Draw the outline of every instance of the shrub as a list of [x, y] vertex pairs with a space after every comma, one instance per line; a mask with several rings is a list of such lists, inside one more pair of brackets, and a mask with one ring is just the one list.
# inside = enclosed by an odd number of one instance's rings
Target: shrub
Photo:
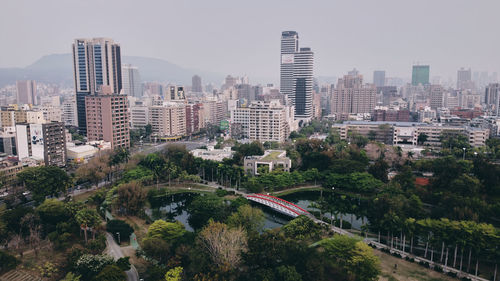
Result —
[[122, 220], [115, 219], [110, 221], [109, 221], [106, 226], [106, 231], [107, 231], [113, 235], [118, 242], [117, 232], [118, 233], [120, 234], [120, 239], [121, 241], [126, 240], [128, 240], [130, 235], [134, 232], [134, 230], [129, 224]]
[[4, 251], [0, 250], [0, 273], [2, 273], [15, 269], [20, 262], [18, 259], [8, 253]]

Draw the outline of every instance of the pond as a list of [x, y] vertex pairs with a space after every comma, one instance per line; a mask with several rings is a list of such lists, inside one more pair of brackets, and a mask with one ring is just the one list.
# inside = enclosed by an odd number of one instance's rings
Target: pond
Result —
[[[159, 207], [151, 209], [151, 208], [146, 209], [146, 214], [153, 220], [161, 219], [168, 220], [178, 220], [185, 226], [188, 231], [194, 231], [188, 222], [189, 214], [187, 207], [194, 198], [202, 195], [194, 193], [181, 193], [168, 196], [159, 203]], [[312, 208], [313, 202], [317, 201], [321, 196], [320, 192], [305, 191], [283, 196], [282, 198], [295, 204], [311, 212], [319, 212], [319, 210], [313, 207]], [[257, 203], [251, 202], [252, 206], [261, 208], [265, 215], [264, 230], [277, 228], [282, 226], [289, 222], [292, 218], [277, 212], [268, 207], [261, 205]], [[348, 212], [344, 211], [343, 216], [344, 221], [352, 222], [352, 228], [359, 230], [363, 222], [362, 218]], [[324, 214], [326, 217], [330, 218], [331, 216], [329, 212]], [[324, 196], [332, 196], [331, 194]]]

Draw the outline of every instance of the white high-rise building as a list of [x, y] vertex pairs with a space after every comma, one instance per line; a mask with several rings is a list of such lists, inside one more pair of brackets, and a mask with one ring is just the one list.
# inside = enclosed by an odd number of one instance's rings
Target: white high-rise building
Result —
[[164, 102], [163, 105], [158, 105], [149, 107], [149, 123], [152, 127], [152, 131], [154, 136], [162, 138], [167, 137], [178, 137], [186, 135], [186, 107], [184, 103], [180, 102]]
[[294, 119], [294, 112], [293, 107], [283, 105], [277, 100], [271, 100], [269, 101], [254, 101], [247, 107], [239, 107], [231, 111], [231, 123], [234, 125], [238, 125], [242, 135], [252, 140], [256, 140], [262, 142], [270, 141], [275, 142], [284, 142], [292, 131], [297, 129], [296, 122]]
[[313, 66], [314, 54], [310, 48], [300, 48], [300, 51], [295, 53], [294, 56], [293, 78], [294, 86], [290, 100], [295, 109], [295, 118], [308, 121], [313, 117]]
[[293, 76], [294, 60], [294, 55], [299, 49], [298, 33], [294, 31], [283, 31], [281, 38], [281, 52], [280, 75], [280, 89], [281, 93], [287, 96], [293, 94], [294, 84]]
[[62, 122], [66, 123], [65, 124], [65, 125], [74, 126], [78, 126], [77, 116], [76, 101], [77, 100], [71, 99], [66, 99], [62, 104]]
[[138, 68], [129, 64], [122, 64], [122, 88], [125, 95], [136, 97], [142, 97], [143, 94], [141, 81], [139, 72]]
[[76, 94], [77, 112], [79, 131], [85, 135], [87, 132], [85, 101], [85, 97], [89, 95], [95, 95], [100, 89], [104, 85], [110, 86], [111, 92], [118, 94], [122, 88], [121, 61], [121, 52], [120, 45], [116, 43], [111, 39], [105, 38], [95, 38], [91, 39], [76, 39], [73, 45], [73, 55], [74, 77]]

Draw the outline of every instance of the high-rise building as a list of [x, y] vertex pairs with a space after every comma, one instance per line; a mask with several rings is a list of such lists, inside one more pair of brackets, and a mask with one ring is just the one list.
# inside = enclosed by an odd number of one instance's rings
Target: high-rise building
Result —
[[122, 88], [125, 95], [136, 97], [142, 97], [143, 93], [142, 87], [141, 80], [138, 68], [129, 64], [123, 64], [122, 67]]
[[134, 105], [130, 107], [130, 116], [131, 128], [136, 129], [143, 128], [149, 124], [149, 107], [144, 105]]
[[195, 74], [192, 78], [192, 86], [191, 91], [195, 93], [199, 93], [203, 92], [202, 85], [202, 80], [200, 76], [196, 75]]
[[186, 104], [186, 135], [190, 135], [194, 133], [199, 131], [203, 126], [203, 125], [200, 121], [202, 120], [201, 116], [202, 104], [200, 103], [189, 103], [191, 104]]
[[493, 115], [498, 116], [500, 117], [500, 83], [491, 83], [486, 87], [484, 100], [486, 105], [487, 105], [489, 110], [491, 111]]
[[372, 84], [363, 84], [363, 77], [356, 71], [349, 74], [338, 80], [337, 87], [333, 90], [331, 103], [331, 113], [341, 114], [348, 113], [371, 113], [375, 107], [376, 103], [376, 87]]
[[96, 94], [87, 96], [85, 97], [86, 105], [85, 103], [86, 110], [87, 137], [89, 141], [94, 141], [103, 140], [111, 143], [112, 148], [122, 147], [126, 148], [130, 147], [129, 117], [128, 108], [128, 100], [126, 95], [121, 95], [113, 93], [110, 86], [102, 86], [100, 91]]
[[294, 88], [294, 79], [293, 77], [295, 53], [299, 51], [299, 41], [298, 33], [294, 31], [283, 31], [281, 37], [281, 52], [280, 75], [280, 92], [288, 97], [288, 95], [292, 95]]
[[67, 157], [66, 152], [66, 137], [64, 123], [60, 122], [49, 122], [51, 123], [35, 124], [20, 124], [16, 125], [16, 133], [18, 156], [20, 160], [30, 157], [40, 160], [43, 160], [46, 166], [53, 165], [61, 167], [66, 165], [66, 161]]
[[300, 48], [300, 51], [294, 54], [293, 73], [293, 83], [294, 87], [290, 99], [291, 103], [295, 108], [295, 118], [309, 120], [313, 117], [313, 64], [314, 54], [310, 48]]
[[157, 105], [149, 107], [149, 122], [152, 127], [152, 131], [154, 136], [162, 138], [167, 137], [178, 137], [186, 135], [186, 107], [184, 103], [178, 102], [164, 102], [163, 105]]
[[169, 86], [168, 89], [168, 91], [165, 96], [165, 100], [185, 100], [186, 98], [184, 88], [183, 86]]
[[72, 99], [66, 99], [62, 104], [62, 121], [66, 124], [64, 125], [73, 126], [78, 126], [77, 117], [76, 100]]
[[37, 89], [36, 82], [33, 80], [25, 80], [23, 81], [18, 81], [16, 82], [17, 90], [17, 104], [37, 104]]
[[110, 39], [104, 38], [94, 38], [92, 39], [76, 39], [73, 45], [73, 55], [74, 77], [76, 94], [77, 112], [79, 130], [84, 136], [87, 132], [85, 101], [85, 97], [89, 95], [95, 95], [101, 86], [105, 85], [110, 87], [113, 93], [119, 94], [122, 88], [121, 61], [121, 54], [120, 45]]
[[430, 66], [428, 65], [414, 65], [412, 71], [412, 85], [415, 86], [420, 85], [418, 84], [425, 85], [429, 84]]
[[269, 141], [280, 142], [284, 142], [292, 130], [296, 129], [294, 125], [294, 110], [287, 106], [283, 106], [278, 100], [272, 100], [270, 101], [254, 101], [247, 107], [239, 107], [231, 111], [231, 116], [232, 128], [235, 128], [237, 124], [241, 134], [241, 135], [250, 139], [264, 142]]
[[430, 85], [429, 89], [430, 95], [430, 105], [431, 109], [435, 109], [443, 107], [444, 101], [444, 90], [442, 86], [440, 85]]
[[373, 85], [374, 83], [376, 87], [381, 87], [385, 86], [385, 71], [377, 70], [373, 72]]
[[463, 67], [457, 71], [457, 89], [461, 90], [464, 89], [472, 89], [474, 85], [473, 84], [472, 80], [471, 69], [464, 69]]

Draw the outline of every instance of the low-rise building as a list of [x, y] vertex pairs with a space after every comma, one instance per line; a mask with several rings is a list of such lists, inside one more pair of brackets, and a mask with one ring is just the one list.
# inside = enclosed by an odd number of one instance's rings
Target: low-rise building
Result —
[[263, 171], [270, 172], [275, 170], [280, 169], [286, 172], [289, 172], [291, 168], [291, 159], [286, 156], [286, 150], [266, 150], [263, 156], [246, 156], [244, 159], [244, 169], [245, 173], [253, 175], [259, 175], [259, 173]]
[[193, 155], [193, 156], [201, 158], [204, 160], [211, 160], [219, 162], [226, 158], [232, 158], [234, 153], [235, 152], [231, 150], [231, 147], [225, 147], [222, 149], [215, 149], [214, 146], [207, 146], [207, 149], [195, 149], [189, 152]]

